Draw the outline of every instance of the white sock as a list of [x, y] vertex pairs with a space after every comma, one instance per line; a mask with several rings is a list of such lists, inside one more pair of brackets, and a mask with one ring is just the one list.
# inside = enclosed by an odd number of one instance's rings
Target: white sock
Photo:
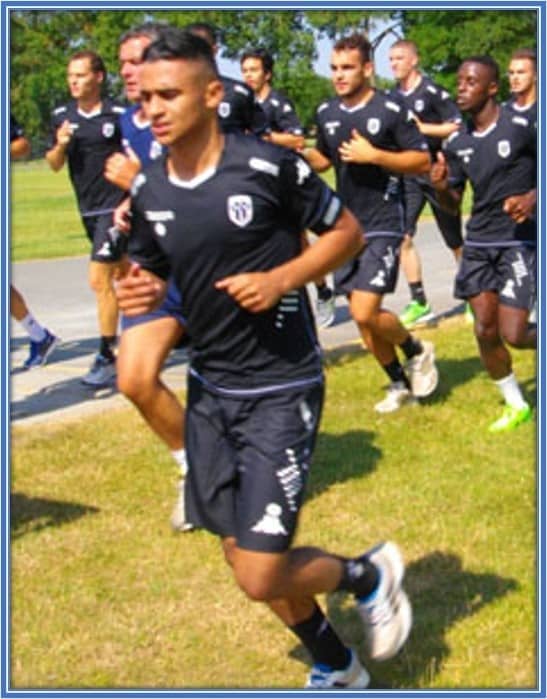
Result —
[[179, 466], [181, 471], [181, 475], [184, 479], [188, 470], [188, 466], [186, 456], [186, 452], [185, 448], [183, 448], [178, 450], [174, 450], [171, 452], [176, 462]]
[[25, 330], [28, 334], [31, 340], [35, 342], [42, 342], [46, 337], [46, 332], [44, 328], [38, 323], [31, 313], [29, 313], [21, 320], [21, 324]]
[[511, 406], [518, 409], [526, 406], [526, 402], [523, 397], [519, 386], [515, 376], [514, 376], [513, 372], [506, 377], [498, 381], [494, 382], [498, 387], [506, 403]]

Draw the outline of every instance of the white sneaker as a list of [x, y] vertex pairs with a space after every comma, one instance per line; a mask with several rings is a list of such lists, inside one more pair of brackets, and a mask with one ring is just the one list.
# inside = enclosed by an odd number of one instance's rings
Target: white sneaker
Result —
[[116, 362], [107, 358], [100, 354], [97, 354], [89, 371], [81, 380], [85, 385], [96, 387], [101, 387], [109, 385], [115, 380], [116, 374]]
[[386, 397], [381, 401], [375, 404], [374, 410], [379, 413], [388, 413], [393, 412], [399, 409], [404, 405], [414, 405], [418, 402], [403, 382], [393, 382], [388, 388]]
[[386, 660], [394, 656], [400, 649], [408, 637], [412, 624], [412, 610], [409, 600], [402, 587], [402, 582], [404, 575], [404, 562], [399, 549], [394, 542], [386, 542], [379, 545], [364, 555], [377, 567], [380, 576], [377, 590], [365, 600], [358, 600], [358, 610], [365, 626], [367, 647], [371, 658], [378, 661]]
[[319, 328], [325, 328], [331, 326], [335, 319], [336, 307], [335, 305], [336, 301], [334, 293], [332, 295], [328, 300], [322, 300], [317, 297], [316, 304], [316, 323]]
[[411, 386], [412, 394], [417, 397], [426, 397], [433, 393], [438, 386], [439, 376], [435, 360], [434, 346], [432, 342], [422, 340], [423, 351], [406, 362], [405, 367]]
[[173, 508], [170, 521], [172, 529], [179, 532], [187, 532], [194, 529], [194, 525], [186, 521], [185, 504], [185, 499], [184, 495], [185, 487], [185, 479], [180, 477], [177, 487], [177, 499], [174, 508]]
[[346, 669], [337, 671], [330, 668], [330, 667], [319, 664], [313, 666], [308, 678], [305, 688], [315, 688], [319, 689], [330, 688], [367, 688], [370, 682], [370, 677], [368, 672], [361, 664], [355, 652], [350, 648], [351, 658], [350, 663]]

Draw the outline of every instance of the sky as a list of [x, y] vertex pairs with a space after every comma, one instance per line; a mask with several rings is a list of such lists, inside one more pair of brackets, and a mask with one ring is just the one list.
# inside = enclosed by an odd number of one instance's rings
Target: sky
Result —
[[[384, 38], [375, 51], [375, 64], [376, 72], [380, 77], [391, 78], [392, 76], [389, 65], [388, 55], [391, 44], [397, 39], [392, 33]], [[329, 61], [330, 61], [330, 51], [332, 44], [331, 40], [327, 39], [322, 39], [318, 45], [318, 50], [319, 56], [314, 65], [316, 72], [322, 76], [330, 77]], [[240, 67], [238, 62], [228, 60], [221, 57], [218, 60], [219, 69], [222, 74], [237, 79], [241, 79], [241, 74]], [[378, 25], [378, 34], [382, 31], [385, 25]], [[374, 41], [374, 34], [370, 37]]]

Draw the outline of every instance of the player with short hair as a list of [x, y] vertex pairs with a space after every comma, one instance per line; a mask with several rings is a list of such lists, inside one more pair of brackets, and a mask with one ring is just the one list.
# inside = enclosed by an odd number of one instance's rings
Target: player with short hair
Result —
[[[345, 204], [352, 210], [364, 228], [367, 244], [359, 258], [335, 273], [337, 290], [347, 295], [351, 313], [363, 340], [390, 380], [386, 398], [375, 405], [375, 411], [382, 413], [391, 412], [433, 392], [439, 382], [432, 343], [415, 339], [395, 315], [381, 306], [384, 295], [395, 290], [398, 272], [400, 247], [403, 237], [401, 175], [424, 172], [430, 167], [427, 144], [403, 106], [371, 87], [373, 68], [370, 43], [361, 35], [355, 34], [336, 41], [331, 56], [332, 81], [337, 96], [319, 105], [316, 115], [318, 137], [316, 148], [303, 151], [316, 171], [324, 171], [332, 165], [336, 174], [337, 190]], [[397, 355], [398, 346], [407, 360], [404, 368]]]
[[89, 269], [89, 283], [96, 296], [100, 336], [100, 347], [89, 372], [82, 379], [84, 384], [94, 387], [107, 386], [116, 376], [115, 348], [117, 337], [118, 312], [113, 282], [120, 269], [123, 253], [122, 246], [114, 244], [111, 235], [113, 211], [125, 195], [120, 189], [106, 180], [103, 175], [104, 163], [111, 154], [121, 150], [121, 135], [119, 119], [125, 108], [108, 97], [101, 96], [106, 76], [106, 69], [101, 57], [96, 52], [84, 50], [74, 53], [68, 61], [67, 78], [72, 99], [53, 110], [46, 159], [54, 172], [59, 171], [67, 163], [83, 224], [92, 247]]
[[[271, 54], [262, 48], [249, 49], [242, 54], [240, 61], [243, 77], [246, 83], [254, 92], [256, 100], [261, 107], [266, 117], [267, 127], [267, 139], [274, 143], [300, 151], [304, 145], [304, 130], [299, 120], [293, 105], [286, 95], [272, 88], [274, 60]], [[325, 328], [333, 324], [336, 311], [334, 291], [328, 285], [326, 279], [315, 280], [316, 296], [316, 319], [318, 327]], [[302, 238], [304, 246], [309, 244], [305, 234]]]
[[[30, 339], [30, 346], [29, 355], [22, 365], [26, 370], [43, 365], [58, 343], [59, 339], [46, 328], [39, 323], [29, 309], [22, 294], [10, 283], [10, 313], [24, 328]], [[31, 147], [30, 143], [26, 137], [23, 129], [12, 114], [10, 114], [10, 158], [15, 160], [27, 157], [30, 153]]]
[[[146, 50], [141, 78], [142, 100], [156, 138], [169, 149], [167, 155], [135, 179], [132, 201], [133, 228], [129, 243], [133, 267], [117, 288], [121, 308], [127, 313], [139, 313], [158, 302], [170, 273], [179, 287], [191, 345], [186, 431], [189, 468], [186, 498], [190, 519], [220, 537], [224, 553], [237, 582], [251, 600], [265, 602], [310, 651], [314, 661], [308, 687], [367, 687], [370, 678], [355, 653], [342, 642], [315, 601], [315, 595], [340, 589], [354, 593], [367, 630], [372, 658], [385, 659], [394, 655], [405, 641], [411, 626], [411, 606], [402, 588], [404, 567], [398, 547], [388, 542], [352, 560], [309, 547], [291, 548], [321, 414], [324, 387], [321, 360], [305, 286], [316, 274], [323, 274], [357, 254], [363, 242], [357, 220], [298, 154], [249, 136], [221, 133], [216, 114], [223, 92], [211, 49], [202, 38], [172, 29]], [[299, 233], [308, 226], [319, 234], [319, 242], [302, 252]]]
[[525, 48], [514, 51], [511, 57], [508, 69], [509, 84], [512, 96], [504, 105], [518, 114], [525, 116], [532, 125], [537, 125], [537, 62], [535, 50]]
[[[419, 68], [419, 54], [415, 43], [408, 40], [398, 40], [390, 48], [389, 56], [391, 69], [397, 81], [396, 87], [390, 93], [412, 113], [421, 134], [425, 136], [432, 158], [441, 147], [442, 140], [458, 129], [461, 123], [461, 114], [448, 92], [421, 72]], [[449, 214], [439, 206], [427, 174], [414, 176], [408, 175], [404, 177], [405, 207], [405, 235], [401, 248], [401, 266], [406, 276], [412, 298], [399, 317], [406, 328], [431, 321], [435, 317], [424, 290], [420, 256], [413, 240], [416, 233], [417, 223], [426, 203], [429, 203], [440, 232], [448, 248], [452, 251], [457, 262], [460, 256], [463, 242], [461, 216]]]
[[[220, 78], [223, 85], [224, 95], [223, 99], [219, 105], [218, 114], [223, 132], [250, 133], [260, 136], [267, 132], [268, 126], [266, 116], [260, 105], [255, 99], [254, 92], [249, 86], [242, 82], [221, 74]], [[217, 32], [211, 24], [204, 22], [195, 22], [184, 26], [185, 30], [203, 38], [209, 43], [216, 57], [218, 51], [218, 43]]]
[[457, 93], [458, 106], [471, 117], [467, 127], [449, 137], [431, 172], [431, 178], [442, 204], [453, 210], [459, 206], [465, 182], [469, 181], [473, 190], [473, 204], [455, 287], [456, 297], [468, 300], [473, 310], [475, 332], [483, 365], [500, 390], [506, 404], [502, 416], [488, 426], [491, 433], [510, 430], [531, 418], [532, 412], [522, 393], [512, 370], [512, 360], [506, 345], [521, 349], [535, 349], [537, 345], [537, 328], [528, 324], [528, 309], [535, 292], [535, 276], [537, 229], [536, 210], [536, 185], [537, 149], [535, 128], [523, 117], [500, 107], [496, 100], [499, 83], [499, 67], [490, 56], [474, 56], [465, 60], [458, 70]]

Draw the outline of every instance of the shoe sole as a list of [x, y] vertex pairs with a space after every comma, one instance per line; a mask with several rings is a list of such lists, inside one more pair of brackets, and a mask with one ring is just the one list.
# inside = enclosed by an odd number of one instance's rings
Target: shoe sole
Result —
[[401, 587], [398, 594], [399, 600], [396, 614], [399, 619], [400, 628], [398, 637], [394, 644], [388, 649], [381, 653], [371, 654], [371, 658], [378, 662], [382, 662], [393, 658], [400, 650], [406, 641], [412, 628], [412, 608], [409, 599], [405, 592]]
[[[417, 381], [414, 375], [416, 373], [408, 368], [408, 362], [405, 368], [408, 372], [413, 396], [417, 398], [425, 398], [432, 394], [438, 386], [439, 380], [439, 373], [435, 361], [435, 356], [434, 347], [431, 343], [427, 343], [428, 348], [430, 345], [430, 352], [432, 368], [429, 377], [429, 381], [425, 388], [419, 385], [419, 381]], [[419, 379], [424, 379], [421, 375]]]
[[401, 324], [407, 329], [408, 329], [422, 325], [437, 324], [437, 316], [432, 312], [430, 312], [421, 317], [410, 322], [405, 322], [400, 319]]
[[390, 414], [396, 412], [401, 409], [407, 407], [413, 407], [419, 404], [419, 402], [416, 397], [410, 395], [406, 400], [399, 405], [395, 407], [387, 409], [379, 408], [377, 403], [374, 407], [374, 411], [379, 414]]
[[107, 387], [113, 384], [116, 380], [116, 374], [110, 378], [104, 381], [100, 382], [95, 382], [82, 378], [81, 381], [82, 384], [88, 387], [95, 388], [100, 388]]
[[389, 566], [393, 580], [393, 588], [396, 592], [391, 598], [397, 601], [395, 614], [400, 618], [400, 626], [398, 635], [390, 647], [380, 652], [374, 652], [369, 643], [367, 643], [367, 649], [371, 658], [377, 661], [383, 661], [393, 657], [400, 649], [408, 637], [412, 624], [412, 609], [407, 596], [402, 587], [405, 570], [405, 564], [399, 547], [393, 542], [388, 541], [375, 547], [365, 554], [377, 565], [374, 559], [375, 552], [380, 552], [385, 565]]

